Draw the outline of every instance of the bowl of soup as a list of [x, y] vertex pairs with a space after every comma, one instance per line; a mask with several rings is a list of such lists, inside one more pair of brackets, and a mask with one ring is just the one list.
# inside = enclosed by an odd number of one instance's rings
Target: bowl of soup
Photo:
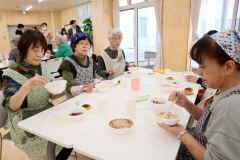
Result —
[[75, 107], [77, 108], [72, 108], [67, 111], [68, 119], [74, 121], [82, 120], [84, 117], [87, 111], [88, 110], [82, 107]]

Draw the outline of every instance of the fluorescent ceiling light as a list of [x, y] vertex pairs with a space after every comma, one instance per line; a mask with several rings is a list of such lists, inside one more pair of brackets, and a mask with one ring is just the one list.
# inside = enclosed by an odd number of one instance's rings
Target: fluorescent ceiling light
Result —
[[42, 0], [37, 1], [40, 2], [44, 0]]
[[30, 6], [25, 10], [27, 11], [33, 7], [31, 6]]

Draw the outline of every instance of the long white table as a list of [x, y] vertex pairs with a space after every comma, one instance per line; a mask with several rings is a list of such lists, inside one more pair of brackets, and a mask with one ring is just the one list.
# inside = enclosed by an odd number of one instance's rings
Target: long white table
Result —
[[[124, 118], [126, 117], [124, 104], [121, 109], [114, 114], [109, 117], [102, 123], [88, 134], [80, 139], [77, 143], [74, 144], [74, 150], [77, 152], [85, 155], [95, 159], [125, 159], [137, 159], [135, 160], [144, 159], [156, 159], [171, 160], [175, 159], [179, 148], [180, 142], [177, 138], [163, 130], [159, 126], [155, 126], [144, 121], [143, 116], [147, 115], [152, 114], [152, 110], [150, 109], [151, 103], [149, 101], [145, 102], [137, 103], [136, 110], [136, 114], [133, 120], [134, 124], [130, 132], [124, 135], [116, 135], [112, 133], [109, 126], [109, 122], [114, 119], [119, 118]], [[144, 92], [152, 97], [159, 97], [163, 98], [168, 99], [170, 93], [166, 93], [161, 91], [156, 86], [154, 80], [154, 84], [144, 90]], [[192, 87], [194, 91], [194, 95], [187, 98], [191, 101], [194, 102], [199, 89], [199, 85], [182, 81], [182, 87], [178, 88], [178, 90], [182, 90], [186, 87]], [[184, 117], [178, 123], [186, 127], [190, 116], [188, 112], [185, 109], [181, 108], [184, 113]], [[179, 75], [177, 72], [173, 75]], [[169, 106], [172, 103], [168, 102]]]
[[[113, 87], [109, 92], [103, 93], [98, 92], [94, 89], [92, 93], [85, 93], [73, 98], [45, 111], [31, 117], [19, 123], [18, 126], [23, 129], [29, 132], [46, 139], [47, 140], [67, 148], [74, 148], [74, 150], [93, 158], [100, 159], [158, 159], [161, 157], [165, 157], [165, 159], [172, 159], [176, 156], [180, 141], [163, 130], [159, 127], [150, 125], [143, 121], [142, 115], [151, 113], [150, 102], [146, 101], [146, 102], [137, 103], [136, 112], [133, 129], [125, 135], [119, 136], [120, 135], [115, 135], [109, 131], [108, 125], [109, 121], [117, 117], [125, 117], [125, 104], [128, 100], [137, 96], [148, 95], [152, 97], [160, 96], [161, 97], [168, 98], [169, 94], [161, 91], [155, 84], [155, 77], [144, 74], [141, 81], [141, 86], [139, 91], [132, 91], [130, 83], [132, 78], [128, 78], [128, 83], [127, 88], [122, 88], [118, 86]], [[76, 102], [87, 103], [89, 102], [96, 103], [101, 99], [108, 99], [109, 103], [108, 109], [108, 113], [104, 114], [100, 114], [100, 112], [90, 114], [86, 114], [83, 120], [76, 122], [71, 122], [69, 126], [65, 128], [60, 128], [46, 122], [48, 118], [54, 115], [59, 115], [66, 118], [66, 112], [72, 107], [76, 107]], [[194, 103], [199, 87], [199, 85], [183, 81], [181, 90], [185, 87], [193, 87], [195, 95], [188, 98]], [[184, 110], [184, 117], [179, 123], [186, 127], [190, 115]], [[152, 70], [146, 69], [140, 70], [145, 73], [152, 72]], [[173, 75], [181, 76], [181, 72], [172, 72]], [[124, 76], [117, 77], [119, 78], [114, 79], [115, 83]]]

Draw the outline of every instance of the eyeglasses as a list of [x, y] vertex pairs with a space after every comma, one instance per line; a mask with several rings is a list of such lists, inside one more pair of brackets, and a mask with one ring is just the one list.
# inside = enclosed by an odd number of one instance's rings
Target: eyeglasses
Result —
[[110, 38], [113, 39], [115, 41], [119, 40], [120, 41], [123, 39], [121, 38]]
[[89, 47], [91, 45], [88, 43], [84, 44], [86, 43], [79, 43], [77, 44], [81, 46], [85, 46]]

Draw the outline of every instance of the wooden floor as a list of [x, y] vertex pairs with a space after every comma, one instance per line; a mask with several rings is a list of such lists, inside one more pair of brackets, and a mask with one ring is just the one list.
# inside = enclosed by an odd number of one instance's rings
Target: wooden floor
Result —
[[[29, 159], [25, 153], [21, 150], [16, 147], [15, 146], [13, 142], [8, 140], [3, 140], [2, 158], [2, 160], [29, 160]], [[64, 96], [61, 97], [53, 101], [53, 104], [56, 105], [66, 100], [66, 97]], [[69, 157], [68, 160], [80, 160], [80, 158], [77, 158], [80, 157], [77, 153], [77, 156], [77, 157], [76, 157], [72, 156]], [[3, 135], [4, 135], [10, 131], [8, 130], [3, 129], [5, 128], [1, 128], [0, 131], [2, 134]]]

